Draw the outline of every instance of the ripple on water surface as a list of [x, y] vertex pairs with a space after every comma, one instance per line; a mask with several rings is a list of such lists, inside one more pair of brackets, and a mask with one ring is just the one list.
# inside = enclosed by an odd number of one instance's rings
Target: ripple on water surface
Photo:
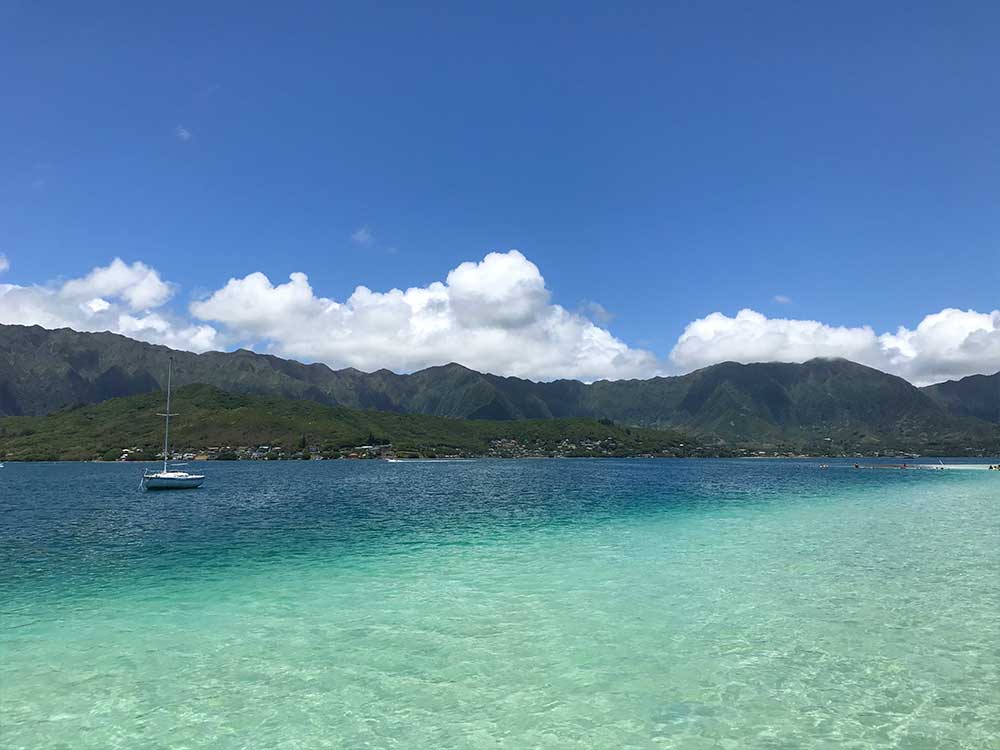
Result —
[[0, 739], [5, 748], [263, 747], [826, 748], [983, 748], [1000, 746], [1000, 477], [979, 472], [858, 472], [806, 462], [644, 461], [522, 461], [400, 465], [353, 462], [214, 465], [203, 491], [143, 495], [132, 491], [132, 467], [91, 465], [8, 466], [1, 504], [4, 619], [0, 643]]

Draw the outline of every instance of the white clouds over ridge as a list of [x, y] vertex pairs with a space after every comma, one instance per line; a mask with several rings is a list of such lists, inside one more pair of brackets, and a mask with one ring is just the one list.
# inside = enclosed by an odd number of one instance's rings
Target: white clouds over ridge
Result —
[[60, 295], [69, 300], [87, 300], [106, 297], [118, 297], [133, 310], [143, 310], [162, 306], [174, 293], [173, 287], [161, 279], [158, 272], [140, 262], [129, 265], [116, 257], [108, 266], [95, 268], [84, 278], [67, 281], [60, 290]]
[[1000, 310], [984, 313], [949, 308], [926, 316], [914, 330], [900, 326], [895, 333], [878, 334], [869, 326], [851, 328], [830, 326], [817, 321], [769, 318], [751, 309], [740, 310], [733, 318], [716, 312], [688, 324], [669, 356], [677, 367], [688, 370], [727, 360], [743, 362], [776, 361], [800, 362], [815, 357], [842, 357], [899, 375], [918, 385], [922, 385], [977, 373], [993, 373], [1000, 369]]
[[287, 283], [275, 285], [260, 272], [232, 280], [205, 300], [191, 304], [191, 313], [199, 319], [221, 324], [240, 338], [269, 342], [269, 349], [281, 355], [370, 370], [386, 367], [400, 372], [456, 361], [478, 370], [536, 378], [614, 378], [647, 376], [658, 369], [654, 354], [631, 347], [582, 316], [551, 303], [539, 269], [518, 251], [488, 254], [480, 263], [464, 262], [451, 271], [443, 282], [433, 282], [427, 286], [377, 292], [360, 285], [343, 303], [315, 295], [304, 273], [292, 273]]
[[378, 292], [361, 285], [343, 302], [317, 295], [304, 272], [291, 273], [287, 282], [276, 284], [259, 271], [232, 280], [203, 299], [190, 304], [188, 315], [171, 314], [167, 305], [178, 290], [141, 261], [128, 264], [119, 259], [78, 279], [44, 285], [0, 284], [0, 323], [37, 324], [48, 328], [67, 327], [88, 331], [108, 330], [144, 340], [193, 351], [248, 345], [283, 356], [369, 370], [385, 367], [400, 372], [456, 361], [478, 370], [537, 379], [570, 378], [586, 379], [646, 377], [667, 372], [681, 372], [722, 361], [802, 361], [815, 357], [844, 357], [902, 376], [918, 384], [1000, 370], [1000, 309], [989, 313], [948, 309], [926, 316], [917, 327], [879, 335], [870, 327], [836, 327], [816, 321], [770, 318], [747, 308], [732, 316], [717, 312], [689, 323], [666, 360], [622, 342], [605, 327], [611, 316], [585, 315], [554, 304], [538, 267], [518, 251], [487, 254], [481, 261], [461, 263], [442, 280], [424, 286]]
[[899, 372], [912, 381], [922, 384], [963, 377], [971, 373], [987, 374], [1000, 370], [1000, 309], [987, 313], [979, 313], [973, 310], [945, 309], [938, 313], [926, 316], [913, 331], [900, 326], [895, 334], [884, 334], [878, 339], [888, 359], [887, 370]]
[[203, 351], [218, 346], [216, 330], [210, 326], [189, 323], [153, 309], [161, 307], [174, 295], [175, 287], [163, 281], [157, 271], [138, 261], [128, 265], [116, 257], [108, 266], [95, 268], [84, 277], [47, 285], [22, 286], [11, 284], [0, 284], [0, 323], [34, 325], [52, 329], [66, 326], [81, 331], [112, 331], [135, 338], [186, 350]]

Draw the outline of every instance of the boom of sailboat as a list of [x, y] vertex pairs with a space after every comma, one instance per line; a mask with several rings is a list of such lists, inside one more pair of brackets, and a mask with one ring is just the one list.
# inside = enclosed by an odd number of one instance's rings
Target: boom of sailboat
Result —
[[170, 418], [178, 415], [170, 412], [171, 395], [172, 365], [173, 358], [170, 356], [168, 363], [168, 373], [166, 393], [166, 412], [157, 415], [165, 418], [165, 429], [162, 470], [154, 472], [144, 471], [140, 486], [146, 490], [185, 489], [193, 489], [201, 486], [205, 480], [205, 476], [201, 474], [194, 474], [183, 471], [174, 470], [168, 467], [169, 453], [169, 434]]

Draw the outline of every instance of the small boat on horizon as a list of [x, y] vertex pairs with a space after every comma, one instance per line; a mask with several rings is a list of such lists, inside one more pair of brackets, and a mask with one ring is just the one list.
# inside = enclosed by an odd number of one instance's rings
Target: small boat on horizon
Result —
[[200, 487], [205, 480], [205, 476], [200, 474], [192, 474], [185, 471], [172, 470], [168, 468], [169, 452], [169, 429], [170, 417], [177, 415], [170, 412], [171, 392], [172, 364], [173, 358], [169, 357], [168, 370], [166, 405], [165, 413], [157, 415], [165, 417], [165, 432], [163, 454], [163, 467], [161, 471], [153, 472], [144, 471], [140, 486], [146, 490], [191, 489]]

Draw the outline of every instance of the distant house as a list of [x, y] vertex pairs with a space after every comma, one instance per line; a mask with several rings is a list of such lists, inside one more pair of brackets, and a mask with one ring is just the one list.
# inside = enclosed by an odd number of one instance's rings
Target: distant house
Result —
[[385, 453], [391, 452], [392, 448], [391, 442], [386, 444], [378, 445], [369, 445], [355, 446], [352, 451], [360, 455], [377, 456], [381, 455]]

